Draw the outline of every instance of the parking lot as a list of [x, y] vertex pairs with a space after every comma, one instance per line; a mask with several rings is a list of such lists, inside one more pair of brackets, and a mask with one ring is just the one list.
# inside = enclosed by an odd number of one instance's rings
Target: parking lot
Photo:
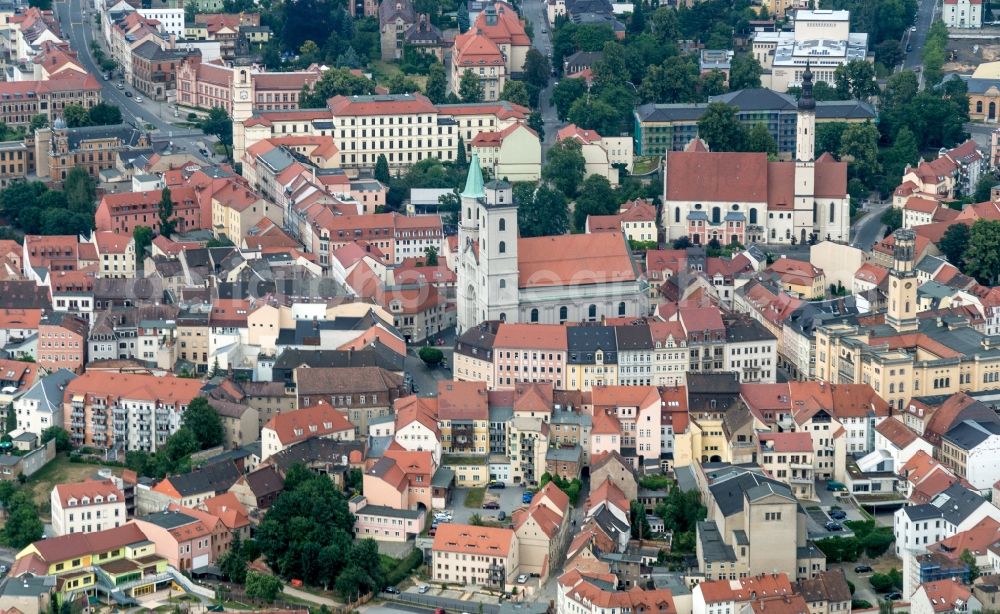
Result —
[[487, 495], [492, 494], [499, 498], [500, 510], [485, 510], [480, 507], [476, 508], [467, 508], [464, 504], [469, 488], [456, 488], [453, 495], [452, 504], [449, 508], [453, 515], [453, 522], [468, 524], [473, 514], [479, 514], [483, 517], [494, 516], [501, 510], [505, 512], [507, 517], [505, 521], [509, 521], [511, 512], [519, 507], [523, 506], [522, 499], [525, 488], [509, 486], [503, 489], [487, 489]]

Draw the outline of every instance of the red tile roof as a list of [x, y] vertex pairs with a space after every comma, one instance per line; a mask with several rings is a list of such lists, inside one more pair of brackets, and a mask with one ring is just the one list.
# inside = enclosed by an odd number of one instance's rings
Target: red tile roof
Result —
[[[113, 502], [108, 499], [113, 496], [116, 501], [124, 503], [125, 499], [121, 490], [117, 488], [111, 480], [86, 480], [82, 482], [57, 484], [54, 490], [64, 509], [68, 507], [71, 499], [75, 500], [75, 506], [94, 505], [102, 505]], [[101, 497], [101, 502], [95, 502], [95, 497]], [[88, 503], [83, 502], [84, 498], [88, 498]]]
[[510, 529], [468, 525], [453, 523], [443, 523], [438, 526], [431, 549], [436, 552], [447, 552], [494, 557], [506, 557], [510, 554], [514, 540], [514, 531]]
[[292, 411], [282, 412], [274, 415], [262, 428], [274, 431], [282, 445], [287, 446], [294, 443], [315, 437], [322, 437], [340, 433], [353, 433], [355, 427], [343, 413], [322, 401], [317, 405]]

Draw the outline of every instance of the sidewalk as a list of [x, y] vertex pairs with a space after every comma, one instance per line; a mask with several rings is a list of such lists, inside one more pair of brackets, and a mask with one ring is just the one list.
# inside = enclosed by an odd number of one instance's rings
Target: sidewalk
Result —
[[329, 607], [340, 607], [344, 605], [343, 603], [296, 588], [288, 584], [283, 584], [283, 594], [319, 605], [325, 605]]

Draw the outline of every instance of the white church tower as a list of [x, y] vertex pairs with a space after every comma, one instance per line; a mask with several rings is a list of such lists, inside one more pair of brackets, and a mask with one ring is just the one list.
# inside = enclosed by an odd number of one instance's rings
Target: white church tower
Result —
[[813, 75], [808, 62], [802, 76], [802, 87], [798, 105], [796, 135], [795, 180], [794, 190], [795, 200], [793, 218], [794, 229], [793, 235], [797, 242], [802, 243], [808, 241], [819, 219], [815, 198], [815, 112], [816, 102], [813, 96]]
[[485, 199], [480, 202], [479, 231], [479, 266], [480, 278], [485, 281], [478, 294], [480, 314], [486, 313], [485, 320], [495, 320], [511, 322], [518, 322], [519, 295], [518, 290], [518, 233], [517, 206], [513, 199], [511, 183], [495, 180], [485, 185]]
[[245, 122], [253, 116], [253, 100], [252, 83], [249, 66], [240, 66], [236, 68], [234, 76], [232, 108], [233, 132], [233, 160], [237, 163], [242, 161], [246, 148]]

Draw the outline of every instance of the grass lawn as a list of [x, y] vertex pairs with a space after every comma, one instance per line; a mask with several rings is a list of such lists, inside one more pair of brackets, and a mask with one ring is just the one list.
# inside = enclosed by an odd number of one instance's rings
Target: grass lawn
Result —
[[465, 498], [464, 503], [465, 507], [478, 509], [481, 508], [485, 495], [485, 488], [471, 488]]
[[[31, 477], [25, 486], [32, 490], [33, 498], [47, 520], [50, 509], [50, 497], [52, 489], [56, 484], [65, 483], [80, 482], [95, 475], [98, 470], [106, 467], [99, 465], [84, 463], [71, 463], [66, 453], [59, 453], [56, 458]], [[116, 474], [120, 474], [121, 469], [111, 468]]]
[[254, 607], [244, 603], [235, 601], [227, 601], [229, 600], [221, 602], [226, 610], [253, 610]]
[[632, 175], [642, 175], [651, 172], [657, 168], [661, 158], [657, 156], [642, 156], [634, 158]]
[[478, 466], [485, 465], [487, 460], [485, 456], [472, 456], [450, 455], [443, 455], [441, 464], [445, 466], [452, 465]]

